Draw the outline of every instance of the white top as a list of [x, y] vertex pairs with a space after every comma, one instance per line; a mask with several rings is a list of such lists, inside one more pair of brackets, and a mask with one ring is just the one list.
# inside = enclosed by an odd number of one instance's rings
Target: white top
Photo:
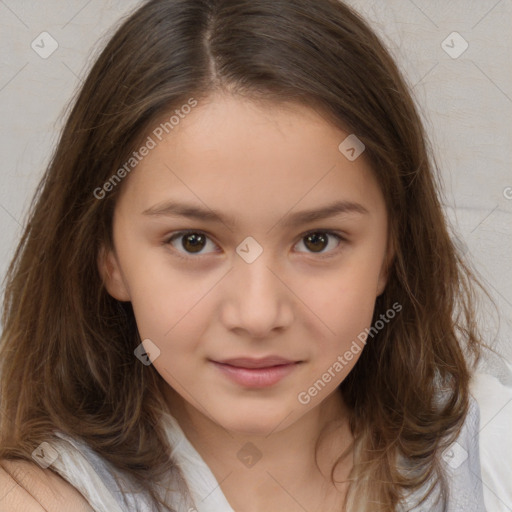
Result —
[[[512, 386], [506, 386], [490, 375], [476, 375], [472, 385], [472, 391], [480, 405], [473, 398], [465, 423], [457, 441], [443, 455], [449, 476], [450, 498], [447, 512], [500, 512], [510, 511], [512, 505], [510, 463], [512, 456], [512, 442], [509, 435], [503, 435], [497, 440], [492, 437], [492, 430], [486, 427], [491, 415], [495, 415], [496, 403], [491, 408], [486, 400], [490, 396], [508, 397], [512, 405]], [[99, 456], [83, 442], [58, 432], [60, 441], [51, 443], [60, 455], [52, 464], [52, 468], [82, 493], [95, 512], [153, 512], [154, 510], [142, 493], [138, 493], [128, 484], [124, 487], [129, 491], [123, 493], [113, 474], [122, 482], [127, 481], [110, 463]], [[166, 413], [162, 418], [169, 443], [172, 448], [172, 455], [180, 471], [169, 476], [169, 482], [173, 483], [173, 491], [162, 494], [168, 504], [180, 512], [235, 512], [228, 502], [212, 472], [199, 454], [188, 440], [174, 417]], [[436, 510], [430, 501], [414, 509], [416, 492], [408, 501], [408, 506], [400, 511], [432, 512]], [[502, 411], [500, 420], [502, 429], [508, 429], [512, 418], [512, 406], [507, 415]], [[179, 481], [185, 484], [190, 493], [190, 498], [176, 490]], [[480, 424], [480, 410], [482, 406], [480, 399], [484, 400], [485, 423]], [[498, 453], [504, 465], [499, 471], [494, 469]], [[480, 463], [480, 454], [484, 455], [482, 467]], [[479, 436], [482, 441], [479, 449]], [[490, 439], [486, 436], [487, 432], [491, 435]], [[503, 500], [510, 498], [508, 504]]]

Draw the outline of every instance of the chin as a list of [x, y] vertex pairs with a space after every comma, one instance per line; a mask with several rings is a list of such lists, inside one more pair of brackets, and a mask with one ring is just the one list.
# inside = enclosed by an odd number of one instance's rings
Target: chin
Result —
[[236, 411], [237, 415], [228, 418], [224, 417], [224, 421], [220, 423], [225, 429], [240, 435], [251, 436], [260, 436], [265, 437], [272, 433], [276, 433], [288, 427], [293, 421], [293, 416], [289, 412], [283, 413], [284, 409], [279, 412], [274, 412], [266, 414], [256, 408], [249, 412], [241, 410]]

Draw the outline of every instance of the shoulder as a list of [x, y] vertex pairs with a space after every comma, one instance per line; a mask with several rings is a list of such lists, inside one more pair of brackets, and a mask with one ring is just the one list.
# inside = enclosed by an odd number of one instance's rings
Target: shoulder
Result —
[[512, 487], [510, 483], [510, 461], [512, 457], [512, 439], [509, 433], [512, 422], [512, 367], [507, 363], [510, 367], [503, 372], [503, 379], [489, 373], [475, 373], [471, 386], [471, 392], [478, 402], [480, 411], [480, 420], [479, 439], [481, 462], [481, 475], [485, 483], [484, 494], [489, 510], [501, 510], [504, 503], [512, 503]]
[[77, 512], [92, 512], [93, 510], [81, 493], [59, 475], [49, 469], [44, 469], [32, 462], [19, 460], [0, 460], [0, 512], [58, 512], [70, 510]]

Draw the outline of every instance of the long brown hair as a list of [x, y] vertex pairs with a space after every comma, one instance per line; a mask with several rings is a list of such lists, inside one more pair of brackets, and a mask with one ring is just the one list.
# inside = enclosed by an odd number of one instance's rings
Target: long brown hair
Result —
[[[140, 342], [131, 304], [118, 302], [105, 291], [96, 262], [102, 245], [111, 246], [113, 213], [122, 182], [99, 198], [94, 192], [109, 180], [163, 116], [193, 99], [199, 103], [217, 90], [261, 101], [296, 102], [313, 107], [334, 125], [355, 134], [362, 141], [385, 198], [390, 221], [390, 237], [396, 251], [385, 292], [376, 300], [374, 321], [397, 302], [403, 307], [399, 315], [375, 336], [339, 389], [353, 412], [350, 423], [355, 440], [347, 507], [351, 510], [390, 511], [398, 505], [404, 492], [419, 488], [433, 477], [445, 489], [440, 452], [456, 438], [468, 411], [468, 385], [472, 365], [478, 360], [481, 342], [474, 319], [475, 275], [453, 245], [440, 202], [441, 186], [432, 152], [407, 84], [383, 44], [358, 14], [337, 0], [149, 0], [123, 22], [92, 67], [74, 103], [53, 156], [32, 203], [28, 221], [7, 275], [0, 351], [1, 373], [0, 458], [31, 459], [31, 452], [57, 429], [87, 442], [96, 452], [137, 481], [158, 501], [152, 485], [173, 466], [158, 419], [163, 407], [162, 386], [166, 384], [153, 367], [142, 365], [132, 353]], [[415, 472], [400, 471], [399, 457], [414, 462]], [[446, 400], [437, 400], [442, 387]]]

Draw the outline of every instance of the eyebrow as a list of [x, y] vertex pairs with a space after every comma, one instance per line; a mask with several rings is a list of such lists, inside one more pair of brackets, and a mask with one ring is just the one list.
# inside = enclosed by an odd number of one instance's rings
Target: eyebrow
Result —
[[[193, 205], [172, 201], [168, 201], [156, 205], [145, 210], [142, 214], [148, 216], [161, 216], [184, 217], [197, 220], [221, 223], [227, 226], [231, 229], [236, 225], [235, 217], [220, 214], [206, 207], [205, 208]], [[360, 203], [344, 200], [334, 202], [318, 208], [287, 214], [282, 217], [282, 224], [287, 227], [291, 227], [325, 219], [339, 215], [346, 214], [369, 214], [369, 211]]]

